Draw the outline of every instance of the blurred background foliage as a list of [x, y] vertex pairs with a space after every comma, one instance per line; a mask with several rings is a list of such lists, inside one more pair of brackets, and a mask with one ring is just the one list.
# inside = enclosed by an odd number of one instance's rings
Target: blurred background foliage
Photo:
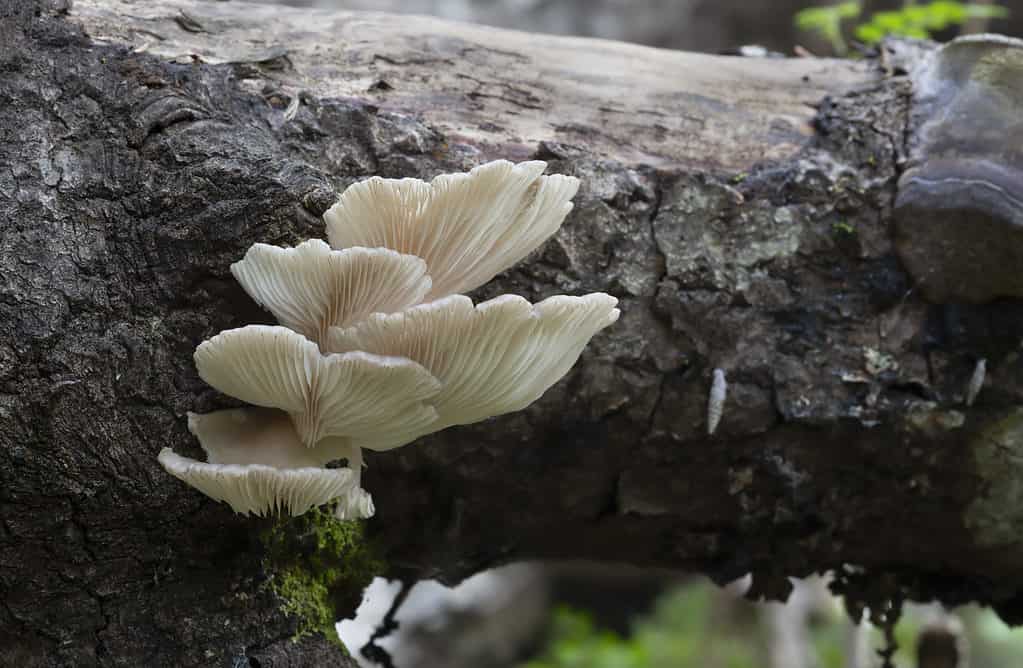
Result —
[[849, 51], [847, 39], [850, 34], [859, 42], [865, 45], [874, 45], [889, 36], [929, 39], [953, 29], [957, 30], [966, 27], [971, 21], [985, 25], [990, 20], [1007, 18], [1010, 13], [1006, 7], [989, 2], [966, 3], [950, 0], [935, 0], [927, 3], [907, 2], [902, 6], [894, 9], [875, 11], [866, 15], [863, 4], [860, 0], [848, 0], [832, 4], [805, 8], [794, 14], [795, 25], [802, 30], [817, 34], [826, 41], [836, 55], [846, 55]]
[[[758, 668], [792, 666], [811, 668], [855, 668], [880, 664], [872, 649], [883, 644], [881, 633], [868, 625], [853, 626], [845, 615], [839, 598], [821, 598], [806, 619], [806, 643], [802, 656], [786, 659], [794, 663], [780, 664], [772, 621], [770, 610], [784, 606], [749, 602], [702, 579], [672, 589], [661, 596], [651, 614], [636, 619], [631, 635], [625, 637], [598, 627], [587, 613], [560, 605], [552, 611], [547, 644], [536, 659], [523, 663], [518, 668]], [[959, 668], [1006, 668], [1023, 666], [1023, 632], [1010, 630], [994, 613], [970, 605], [950, 618], [937, 606], [910, 605], [906, 609], [896, 631], [899, 648], [894, 661], [899, 668], [918, 668], [917, 646], [923, 632], [937, 625], [945, 629], [950, 625], [958, 636], [962, 653]], [[850, 643], [860, 643], [867, 651], [850, 651]]]

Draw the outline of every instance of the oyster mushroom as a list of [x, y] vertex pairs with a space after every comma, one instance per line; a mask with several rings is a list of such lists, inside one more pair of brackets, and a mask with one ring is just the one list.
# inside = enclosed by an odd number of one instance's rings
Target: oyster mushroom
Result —
[[335, 252], [323, 240], [311, 239], [293, 248], [282, 248], [260, 243], [253, 245], [242, 259], [231, 266], [232, 273], [250, 296], [274, 315], [281, 324], [319, 344], [330, 326], [345, 327], [375, 312], [391, 313], [420, 303], [431, 287], [431, 279], [426, 273], [426, 264], [422, 259], [383, 248], [349, 248]]
[[424, 258], [433, 283], [426, 300], [471, 291], [522, 259], [555, 233], [572, 208], [571, 199], [579, 188], [578, 178], [562, 175], [541, 176], [547, 164], [541, 161], [518, 163], [499, 160], [474, 168], [469, 173], [439, 175], [429, 183], [416, 179], [386, 179], [374, 177], [350, 186], [324, 215], [330, 245], [335, 248], [361, 247], [382, 247]]
[[203, 415], [189, 413], [188, 426], [206, 452], [208, 461], [202, 462], [181, 456], [166, 447], [159, 453], [158, 460], [166, 471], [212, 498], [228, 503], [236, 513], [262, 515], [280, 512], [299, 515], [311, 508], [339, 498], [347, 510], [358, 497], [358, 476], [350, 469], [325, 469], [301, 442], [288, 416], [282, 412], [256, 408], [245, 408], [220, 411]]
[[377, 314], [347, 329], [332, 328], [326, 344], [327, 349], [345, 354], [360, 350], [377, 355], [403, 357], [416, 361], [440, 381], [440, 391], [429, 399], [437, 415], [430, 423], [408, 423], [406, 430], [351, 438], [354, 445], [380, 451], [398, 447], [424, 435], [455, 425], [472, 423], [527, 407], [570, 370], [594, 334], [616, 321], [619, 315], [616, 298], [598, 292], [581, 297], [553, 296], [534, 305], [518, 295], [504, 295], [474, 306], [470, 298], [456, 294], [391, 315]]
[[[158, 459], [169, 472], [214, 498], [227, 501], [238, 513], [303, 512], [313, 505], [336, 499], [338, 518], [370, 517], [375, 512], [371, 496], [361, 488], [362, 449], [389, 450], [451, 425], [466, 424], [526, 407], [569, 371], [592, 336], [618, 319], [617, 299], [601, 293], [580, 297], [554, 296], [535, 305], [510, 294], [474, 306], [469, 298], [452, 293], [473, 290], [532, 251], [556, 231], [571, 208], [579, 180], [564, 175], [542, 176], [545, 162], [511, 163], [498, 160], [464, 174], [442, 175], [432, 181], [371, 179], [350, 187], [324, 217], [333, 249], [314, 239], [287, 250], [257, 243], [231, 270], [249, 294], [277, 317], [282, 327], [253, 325], [223, 332], [198, 346], [194, 357], [200, 376], [212, 387], [256, 406], [189, 417], [189, 426], [208, 455], [207, 463], [189, 459], [165, 449]], [[347, 459], [347, 469], [325, 469], [329, 461]]]
[[290, 415], [302, 444], [314, 447], [324, 439], [341, 437], [366, 438], [370, 436], [396, 437], [422, 428], [436, 420], [435, 408], [423, 402], [437, 394], [441, 384], [425, 368], [409, 359], [383, 356], [360, 351], [323, 355], [314, 343], [285, 327], [251, 325], [237, 329], [227, 330], [200, 344], [193, 355], [200, 377], [221, 392], [258, 406], [281, 409]]

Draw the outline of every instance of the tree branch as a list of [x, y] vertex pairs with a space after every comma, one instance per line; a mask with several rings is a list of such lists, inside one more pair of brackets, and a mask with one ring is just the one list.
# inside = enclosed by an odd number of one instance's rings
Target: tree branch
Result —
[[[0, 519], [0, 660], [26, 665], [223, 665], [227, 658], [263, 665], [339, 665], [341, 654], [316, 636], [291, 644], [300, 622], [282, 612], [282, 570], [266, 549], [266, 523], [238, 517], [164, 474], [155, 459], [162, 446], [196, 454], [183, 415], [232, 405], [198, 380], [190, 357], [195, 344], [225, 328], [271, 320], [238, 288], [227, 268], [255, 241], [288, 245], [324, 233], [320, 217], [344, 186], [367, 175], [430, 177], [497, 158], [539, 158], [583, 181], [574, 212], [541, 252], [473, 295], [609, 292], [621, 299], [622, 319], [594, 341], [572, 373], [527, 411], [436, 435], [396, 452], [370, 456], [364, 480], [378, 507], [365, 550], [383, 558], [388, 576], [457, 579], [520, 558], [584, 558], [705, 572], [724, 581], [752, 571], [755, 595], [784, 596], [788, 577], [835, 568], [853, 607], [912, 597], [991, 603], [1010, 621], [1019, 619], [1023, 370], [1023, 308], [1013, 290], [974, 304], [940, 303], [917, 260], [905, 271], [892, 233], [902, 171], [935, 160], [917, 74], [931, 47], [886, 52], [889, 72], [872, 61], [762, 60], [679, 53], [601, 41], [526, 35], [427, 19], [291, 10], [233, 2], [80, 0], [71, 8], [9, 2], [0, 9], [0, 133]], [[706, 434], [707, 399], [716, 367], [729, 379], [722, 420], [713, 437]], [[1018, 248], [1006, 207], [1013, 194], [984, 210], [1004, 249]], [[972, 407], [964, 399], [979, 358], [986, 360], [987, 377]], [[951, 220], [924, 197], [898, 214]], [[1006, 145], [1019, 146], [1018, 128], [999, 126]], [[955, 271], [964, 263], [942, 256], [940, 265]]]

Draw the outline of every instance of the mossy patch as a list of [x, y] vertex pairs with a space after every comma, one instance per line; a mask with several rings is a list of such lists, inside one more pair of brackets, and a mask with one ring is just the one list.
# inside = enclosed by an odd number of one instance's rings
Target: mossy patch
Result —
[[274, 592], [282, 601], [282, 610], [298, 620], [296, 639], [314, 633], [321, 633], [330, 640], [340, 645], [334, 623], [355, 611], [361, 599], [363, 591], [375, 575], [383, 571], [383, 563], [365, 538], [362, 521], [338, 521], [329, 508], [312, 510], [298, 517], [281, 517], [262, 537], [266, 550], [266, 568], [271, 577], [270, 584]]

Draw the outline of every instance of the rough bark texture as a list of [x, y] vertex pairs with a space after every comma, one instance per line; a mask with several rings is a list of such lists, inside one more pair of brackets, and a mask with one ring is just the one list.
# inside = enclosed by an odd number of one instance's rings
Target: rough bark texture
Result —
[[[1012, 622], [1023, 614], [1018, 478], [1023, 462], [1022, 308], [1018, 299], [968, 306], [927, 303], [901, 267], [892, 243], [891, 212], [909, 129], [911, 80], [871, 63], [709, 57], [585, 40], [542, 38], [427, 20], [356, 14], [311, 14], [232, 2], [83, 0], [73, 6], [0, 2], [0, 665], [251, 666], [347, 665], [341, 653], [316, 635], [292, 642], [298, 628], [267, 543], [304, 550], [302, 540], [267, 541], [269, 523], [238, 517], [163, 473], [154, 458], [162, 446], [197, 456], [183, 414], [233, 405], [197, 379], [190, 356], [195, 344], [224, 328], [271, 320], [244, 295], [227, 270], [254, 241], [287, 244], [323, 234], [320, 216], [343, 186], [368, 175], [429, 177], [501, 157], [546, 159], [551, 171], [578, 175], [584, 184], [563, 230], [534, 257], [480, 290], [479, 299], [510, 291], [535, 298], [602, 289], [621, 298], [622, 321], [596, 339], [571, 374], [530, 409], [369, 458], [365, 481], [379, 512], [364, 528], [385, 575], [456, 580], [496, 564], [522, 558], [580, 558], [700, 571], [725, 580], [752, 571], [757, 593], [785, 595], [788, 576], [839, 568], [838, 585], [875, 610], [903, 596], [989, 602]], [[729, 388], [721, 426], [706, 436], [707, 397], [714, 367], [726, 370]], [[978, 357], [987, 359], [987, 383], [971, 408], [963, 400]], [[355, 608], [351, 596], [334, 599], [340, 616]], [[294, 95], [302, 101], [293, 120], [283, 113]]]

